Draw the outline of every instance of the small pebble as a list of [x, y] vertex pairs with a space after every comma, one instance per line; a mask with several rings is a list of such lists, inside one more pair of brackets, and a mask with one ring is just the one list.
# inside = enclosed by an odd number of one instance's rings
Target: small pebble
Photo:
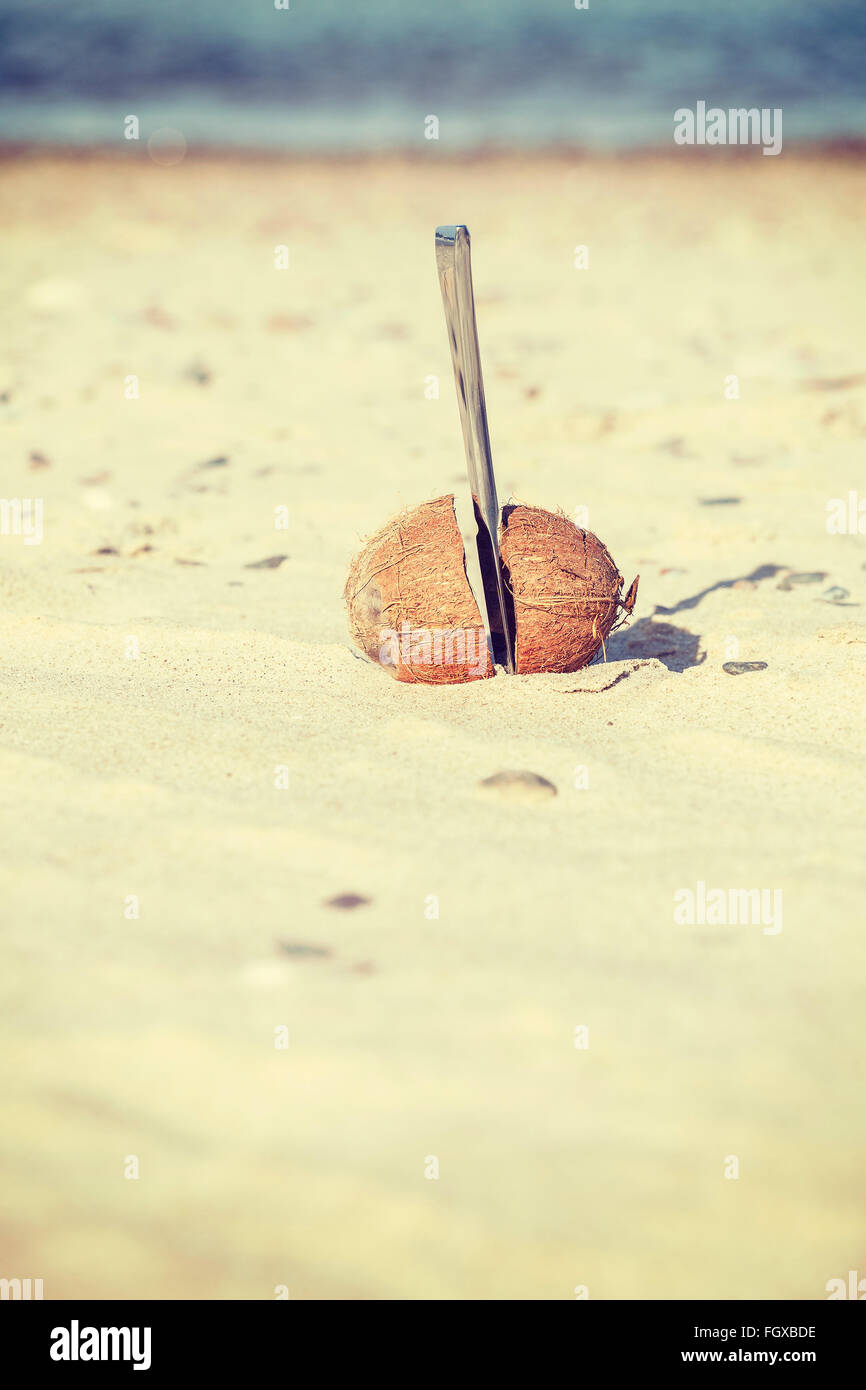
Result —
[[268, 319], [266, 326], [269, 331], [276, 332], [288, 332], [301, 331], [310, 327], [313, 321], [307, 317], [277, 314]]
[[827, 577], [826, 572], [805, 572], [801, 573], [788, 573], [777, 586], [778, 589], [789, 591], [794, 585], [801, 585], [821, 582]]
[[835, 391], [851, 389], [866, 381], [866, 375], [858, 373], [845, 376], [825, 378], [815, 378], [807, 379], [802, 383], [803, 389], [810, 390]]
[[840, 603], [845, 601], [849, 596], [849, 591], [840, 587], [832, 587], [823, 592], [819, 600], [830, 603]]
[[700, 504], [704, 506], [733, 505], [742, 502], [742, 497], [730, 496], [728, 497], [702, 498], [698, 499]]
[[279, 567], [289, 557], [286, 555], [275, 555], [256, 562], [252, 562], [245, 565], [244, 568], [251, 569], [274, 569]]
[[152, 325], [160, 328], [170, 330], [175, 328], [175, 320], [158, 305], [151, 305], [144, 312], [142, 316], [144, 320]]
[[372, 900], [365, 896], [355, 893], [350, 892], [335, 896], [325, 901], [324, 905], [339, 910], [351, 910], [364, 905], [369, 905]]
[[279, 950], [284, 954], [297, 957], [314, 957], [319, 958], [331, 956], [331, 949], [303, 943], [287, 942], [280, 941], [278, 945]]
[[182, 372], [183, 377], [194, 382], [199, 385], [203, 386], [208, 385], [212, 378], [212, 374], [209, 368], [201, 360], [196, 360], [189, 364], [187, 368]]
[[768, 663], [760, 661], [756, 662], [731, 662], [724, 663], [722, 668], [727, 674], [737, 675], [748, 672], [762, 670], [767, 668]]
[[504, 800], [526, 803], [533, 803], [545, 800], [557, 795], [557, 790], [554, 784], [545, 778], [532, 772], [504, 770], [480, 781], [478, 786], [482, 793], [488, 796], [492, 795]]

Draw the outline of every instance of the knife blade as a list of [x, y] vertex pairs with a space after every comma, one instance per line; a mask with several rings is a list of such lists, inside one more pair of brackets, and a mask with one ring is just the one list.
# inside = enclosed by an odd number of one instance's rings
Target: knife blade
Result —
[[[461, 224], [439, 226], [435, 234], [436, 260], [451, 352], [476, 530], [474, 538], [463, 535], [467, 554], [467, 567], [480, 574], [482, 593], [476, 595], [496, 662], [514, 674], [514, 625], [499, 549], [500, 514], [493, 468], [475, 311], [471, 264], [471, 245], [468, 227]], [[468, 549], [474, 542], [475, 555]]]

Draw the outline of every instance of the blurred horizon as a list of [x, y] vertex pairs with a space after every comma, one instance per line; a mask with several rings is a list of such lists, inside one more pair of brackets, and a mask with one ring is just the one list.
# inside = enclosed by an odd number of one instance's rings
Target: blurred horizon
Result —
[[425, 116], [439, 120], [439, 149], [452, 153], [493, 146], [528, 149], [556, 146], [606, 151], [672, 144], [673, 111], [701, 100], [718, 107], [782, 107], [786, 142], [858, 138], [866, 132], [866, 14], [859, 0], [830, 0], [826, 3], [724, 0], [705, 10], [690, 0], [622, 0], [614, 7], [590, 0], [588, 10], [575, 10], [574, 0], [471, 0], [456, 10], [434, 8], [424, 0], [290, 0], [290, 9], [276, 9], [272, 0], [247, 8], [231, 0], [153, 0], [139, 8], [121, 0], [77, 0], [59, 7], [49, 0], [0, 0], [0, 141], [80, 146], [121, 142], [124, 116], [137, 114], [144, 138], [161, 126], [180, 130], [189, 144], [292, 152], [349, 153], [436, 146], [424, 136]]

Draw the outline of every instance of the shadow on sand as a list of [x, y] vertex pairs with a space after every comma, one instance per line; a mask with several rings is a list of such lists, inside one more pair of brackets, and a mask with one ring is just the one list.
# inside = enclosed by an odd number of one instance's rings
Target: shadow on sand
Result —
[[611, 636], [606, 645], [608, 661], [625, 660], [632, 658], [655, 658], [662, 662], [669, 670], [680, 673], [686, 669], [704, 663], [707, 653], [700, 651], [701, 636], [666, 622], [654, 621], [655, 615], [670, 615], [695, 609], [706, 596], [718, 590], [730, 588], [740, 581], [755, 583], [773, 578], [787, 567], [771, 564], [759, 566], [749, 574], [737, 578], [720, 581], [671, 607], [656, 605], [653, 617], [643, 618], [632, 626], [623, 628]]

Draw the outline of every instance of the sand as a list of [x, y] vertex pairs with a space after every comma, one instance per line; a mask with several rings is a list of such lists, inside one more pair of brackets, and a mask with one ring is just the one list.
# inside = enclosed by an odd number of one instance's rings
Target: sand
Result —
[[[23, 156], [4, 167], [2, 291], [9, 312], [2, 373], [3, 496], [44, 500], [44, 541], [0, 535], [3, 1008], [0, 1091], [0, 1275], [43, 1277], [45, 1297], [335, 1299], [635, 1298], [824, 1298], [827, 1280], [865, 1269], [862, 1075], [865, 537], [826, 531], [827, 502], [862, 486], [866, 402], [862, 164], [843, 155], [796, 155], [697, 158], [299, 161], [189, 157], [173, 168], [140, 158]], [[433, 690], [398, 684], [351, 653], [341, 593], [352, 554], [398, 509], [455, 489], [465, 470], [432, 244], [436, 223], [469, 223], [494, 454], [502, 497], [587, 514], [627, 579], [642, 574], [636, 615], [608, 644], [608, 661], [573, 675], [516, 677]], [[675, 922], [675, 894], [707, 888], [783, 890], [783, 928]], [[548, 779], [556, 796], [491, 789], [478, 783], [509, 769]], [[767, 665], [731, 676], [728, 660]], [[788, 571], [826, 577], [787, 586]]]

